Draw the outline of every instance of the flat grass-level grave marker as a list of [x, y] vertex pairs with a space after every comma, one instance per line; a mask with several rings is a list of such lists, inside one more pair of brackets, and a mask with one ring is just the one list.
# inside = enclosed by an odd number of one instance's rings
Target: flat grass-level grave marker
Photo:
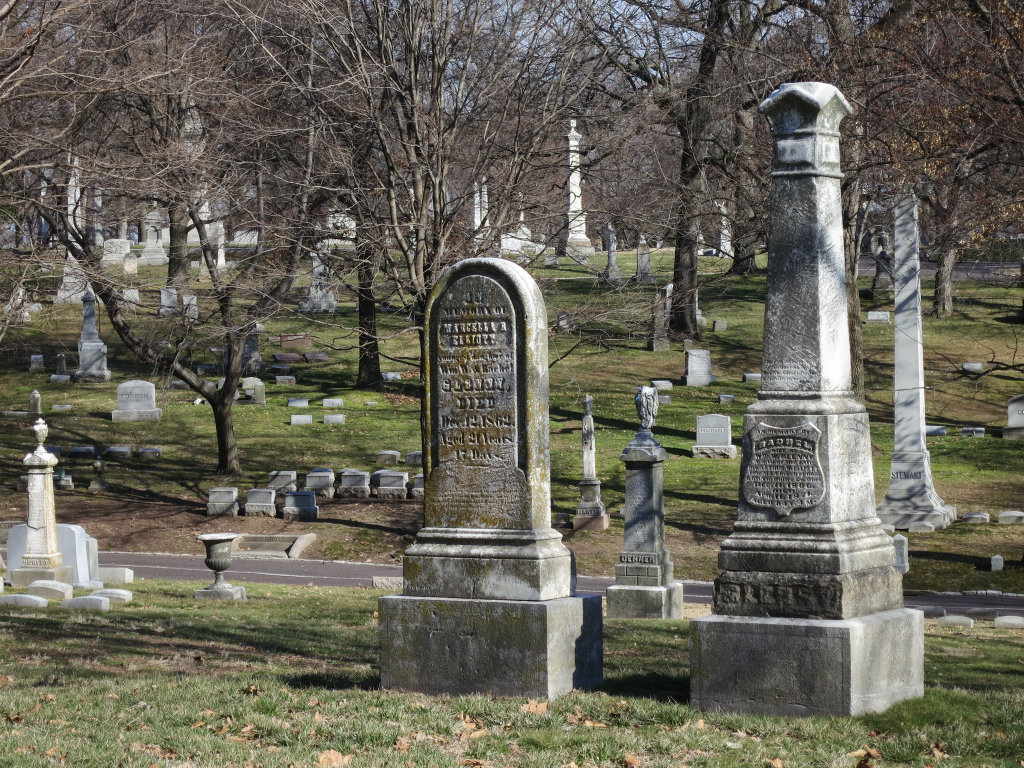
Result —
[[509, 261], [483, 258], [464, 260], [443, 273], [427, 304], [426, 417], [424, 526], [404, 556], [404, 594], [380, 598], [381, 686], [435, 694], [488, 693], [556, 698], [576, 688], [591, 688], [602, 681], [602, 628], [600, 596], [574, 596], [572, 555], [551, 525], [546, 312], [540, 290], [526, 271]]
[[722, 544], [718, 565], [725, 571], [715, 580], [712, 615], [691, 621], [691, 703], [698, 708], [781, 715], [851, 715], [884, 710], [897, 701], [923, 695], [923, 613], [903, 607], [902, 577], [894, 564], [894, 546], [876, 518], [868, 418], [864, 406], [853, 399], [848, 334], [839, 166], [839, 122], [852, 110], [835, 86], [819, 83], [784, 84], [761, 105], [773, 123], [775, 147], [770, 198], [771, 230], [765, 315], [762, 389], [745, 414], [738, 517], [732, 534]]
[[890, 482], [884, 499], [878, 507], [877, 513], [882, 522], [900, 529], [908, 529], [912, 523], [930, 523], [936, 530], [948, 527], [956, 518], [956, 507], [946, 504], [935, 491], [931, 470], [930, 454], [926, 447], [925, 400], [922, 321], [921, 314], [919, 243], [917, 201], [911, 195], [900, 199], [895, 206], [895, 303], [894, 354], [894, 448], [891, 461]]

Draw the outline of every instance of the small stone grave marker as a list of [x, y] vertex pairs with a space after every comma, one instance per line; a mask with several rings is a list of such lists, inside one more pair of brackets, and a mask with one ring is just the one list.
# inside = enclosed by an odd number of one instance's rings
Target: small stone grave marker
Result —
[[731, 443], [731, 417], [719, 414], [710, 414], [697, 417], [696, 429], [697, 442], [692, 448], [693, 457], [710, 458], [735, 458], [737, 454], [737, 447]]
[[368, 498], [371, 492], [370, 485], [370, 473], [352, 468], [342, 469], [337, 475], [336, 487], [336, 495], [341, 498]]
[[207, 511], [207, 516], [237, 516], [239, 511], [238, 498], [238, 491], [237, 487], [215, 487], [210, 489], [208, 498]]
[[245, 512], [245, 516], [270, 517], [276, 517], [276, 490], [269, 488], [256, 488], [248, 490], [246, 495]]
[[131, 380], [117, 385], [117, 408], [110, 414], [113, 422], [134, 422], [155, 421], [159, 420], [162, 414], [162, 409], [156, 407], [155, 390], [155, 385], [151, 382], [140, 380]]
[[284, 520], [314, 521], [318, 519], [319, 508], [316, 504], [316, 494], [312, 491], [288, 491], [285, 497], [285, 503], [282, 509], [282, 516]]
[[684, 377], [685, 386], [705, 386], [714, 382], [717, 378], [712, 374], [711, 355], [709, 350], [690, 349], [686, 351], [686, 373]]
[[282, 470], [269, 471], [267, 488], [282, 492], [293, 491], [297, 489], [297, 472], [292, 470], [286, 471]]

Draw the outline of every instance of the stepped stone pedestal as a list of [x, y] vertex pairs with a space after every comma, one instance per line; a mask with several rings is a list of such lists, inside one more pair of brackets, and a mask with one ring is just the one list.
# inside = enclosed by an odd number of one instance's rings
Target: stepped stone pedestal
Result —
[[381, 687], [437, 694], [484, 693], [552, 698], [602, 682], [601, 597], [575, 595], [573, 557], [550, 522], [546, 316], [540, 291], [526, 271], [507, 260], [466, 259], [443, 273], [427, 305], [426, 426], [424, 525], [403, 560], [403, 594], [380, 598]]
[[902, 607], [902, 577], [895, 565], [893, 544], [875, 516], [870, 434], [866, 410], [851, 395], [839, 166], [838, 125], [851, 108], [835, 87], [817, 82], [782, 85], [761, 107], [771, 118], [775, 135], [762, 389], [745, 414], [738, 517], [733, 533], [722, 543], [711, 615], [691, 621], [691, 703], [697, 708], [780, 715], [851, 715], [884, 710], [897, 701], [923, 695], [923, 614]]

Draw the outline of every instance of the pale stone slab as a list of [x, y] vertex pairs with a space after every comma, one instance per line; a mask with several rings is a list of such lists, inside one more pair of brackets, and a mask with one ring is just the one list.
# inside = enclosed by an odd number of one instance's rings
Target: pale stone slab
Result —
[[28, 594], [43, 598], [49, 600], [65, 600], [71, 597], [73, 593], [73, 589], [72, 584], [53, 580], [40, 580], [32, 582], [28, 585], [27, 590]]
[[684, 385], [689, 386], [705, 386], [715, 382], [717, 378], [712, 374], [711, 355], [709, 350], [690, 349], [685, 352], [686, 358], [686, 372], [684, 376]]
[[66, 599], [61, 602], [61, 607], [68, 610], [85, 611], [110, 611], [110, 598], [103, 596], [88, 595]]
[[923, 696], [924, 616], [919, 610], [900, 609], [844, 620], [796, 619], [712, 615], [691, 620], [691, 705], [698, 709], [790, 716], [851, 716], [884, 711], [896, 702]]
[[48, 604], [48, 600], [44, 597], [28, 594], [5, 594], [0, 596], [0, 604], [20, 607], [45, 608]]
[[134, 572], [131, 568], [116, 566], [101, 566], [97, 569], [100, 580], [106, 584], [130, 584], [134, 582]]
[[134, 597], [130, 590], [108, 589], [101, 589], [91, 593], [88, 597], [104, 597], [114, 603], [130, 603]]

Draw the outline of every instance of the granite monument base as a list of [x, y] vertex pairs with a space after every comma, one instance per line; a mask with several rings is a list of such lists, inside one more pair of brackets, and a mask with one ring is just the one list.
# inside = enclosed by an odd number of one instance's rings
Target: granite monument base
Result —
[[599, 595], [576, 596], [542, 601], [484, 600], [396, 595], [379, 598], [382, 688], [437, 694], [489, 693], [493, 695], [556, 698], [577, 689], [589, 689], [602, 684], [602, 608]]
[[664, 586], [645, 586], [613, 585], [608, 588], [606, 594], [608, 618], [649, 619], [684, 618], [684, 587], [682, 582], [674, 581]]
[[883, 711], [895, 703], [923, 695], [923, 612], [904, 608], [843, 620], [765, 618], [712, 615], [691, 620], [691, 704], [698, 709], [789, 716], [847, 716]]
[[40, 580], [46, 580], [62, 582], [70, 585], [73, 581], [73, 570], [69, 564], [55, 567], [22, 567], [13, 569], [7, 574], [13, 588], [26, 588], [33, 582]]
[[194, 599], [223, 600], [247, 600], [245, 587], [240, 585], [227, 585], [229, 586], [214, 588], [210, 587], [194, 590]]
[[158, 421], [162, 415], [162, 409], [158, 408], [154, 409], [126, 410], [115, 410], [111, 412], [111, 420], [114, 422], [133, 422]]

